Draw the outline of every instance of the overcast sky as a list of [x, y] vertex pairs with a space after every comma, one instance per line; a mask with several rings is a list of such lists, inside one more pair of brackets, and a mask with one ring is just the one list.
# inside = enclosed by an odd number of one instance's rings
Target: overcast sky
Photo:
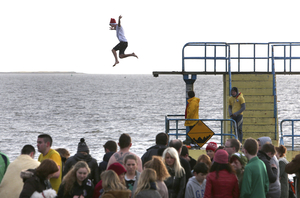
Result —
[[[83, 1], [73, 0], [0, 0], [0, 72], [31, 71], [71, 71], [95, 74], [150, 74], [154, 71], [181, 71], [181, 59], [182, 47], [188, 42], [299, 42], [299, 3], [295, 1], [277, 1], [259, 0], [246, 1], [240, 0], [236, 1], [226, 0], [189, 0], [185, 1], [155, 0], [148, 1], [144, 0], [117, 0], [113, 1], [97, 0], [87, 0]], [[122, 24], [129, 45], [125, 53], [135, 52], [139, 59], [132, 57], [122, 59], [116, 67], [112, 67], [114, 60], [111, 50], [118, 42], [115, 31], [109, 30], [109, 22], [111, 17], [117, 19], [119, 15], [123, 15]]]

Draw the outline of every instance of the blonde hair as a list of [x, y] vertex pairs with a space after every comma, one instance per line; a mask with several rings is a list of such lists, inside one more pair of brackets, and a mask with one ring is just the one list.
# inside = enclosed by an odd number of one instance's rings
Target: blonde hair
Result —
[[78, 161], [66, 175], [63, 179], [62, 184], [65, 184], [64, 189], [64, 195], [70, 194], [76, 180], [77, 180], [76, 173], [80, 168], [86, 168], [88, 172], [89, 175], [90, 171], [90, 170], [87, 163], [84, 161]]
[[170, 175], [161, 157], [159, 156], [152, 156], [152, 160], [149, 161], [144, 164], [144, 167], [147, 168], [151, 168], [155, 170], [157, 175], [157, 180], [162, 181], [163, 181], [169, 177], [170, 177]]
[[197, 162], [199, 162], [197, 163], [202, 162], [207, 165], [208, 168], [212, 167], [211, 166], [211, 161], [210, 157], [206, 154], [203, 154], [199, 156]]
[[167, 167], [168, 167], [168, 166], [165, 161], [167, 152], [171, 157], [175, 159], [174, 163], [173, 168], [175, 172], [175, 176], [180, 178], [181, 177], [185, 174], [185, 172], [181, 165], [178, 153], [176, 149], [172, 147], [169, 147], [165, 149], [163, 153], [163, 157], [162, 157], [164, 162]]
[[133, 198], [137, 197], [136, 196], [140, 191], [150, 189], [151, 185], [150, 183], [153, 182], [155, 183], [157, 179], [156, 172], [156, 171], [150, 168], [147, 168], [143, 170], [139, 178], [136, 191], [135, 192]]
[[125, 190], [127, 189], [121, 182], [117, 174], [112, 170], [107, 170], [101, 174], [102, 182], [102, 186], [105, 192], [119, 190]]

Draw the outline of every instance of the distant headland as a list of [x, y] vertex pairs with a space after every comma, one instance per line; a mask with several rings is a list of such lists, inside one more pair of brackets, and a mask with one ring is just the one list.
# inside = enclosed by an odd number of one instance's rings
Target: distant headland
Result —
[[21, 72], [0, 72], [0, 74], [85, 74], [83, 73], [79, 73], [71, 71], [62, 71], [64, 72], [58, 71], [41, 71], [31, 72], [27, 72], [23, 71], [25, 72], [19, 71]]

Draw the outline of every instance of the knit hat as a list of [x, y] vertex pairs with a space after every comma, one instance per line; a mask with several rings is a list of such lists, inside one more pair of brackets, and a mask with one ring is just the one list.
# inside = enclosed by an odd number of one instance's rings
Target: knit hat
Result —
[[209, 150], [215, 151], [217, 148], [217, 143], [213, 142], [209, 142], [206, 148], [206, 151]]
[[243, 167], [244, 166], [247, 164], [247, 160], [246, 156], [242, 153], [241, 152], [237, 152], [237, 153], [232, 154], [230, 158], [230, 163], [231, 163], [236, 159], [238, 159]]
[[118, 174], [116, 175], [122, 175], [120, 174], [125, 173], [127, 172], [123, 165], [117, 162], [115, 163], [114, 163], [109, 166], [107, 170], [112, 170]]
[[86, 143], [84, 138], [81, 138], [79, 144], [78, 142], [78, 147], [77, 152], [85, 152], [89, 154], [89, 149]]
[[214, 162], [216, 162], [220, 164], [227, 164], [228, 162], [228, 155], [227, 151], [224, 150], [224, 149], [221, 149], [217, 150], [214, 156]]
[[116, 24], [116, 20], [113, 18], [111, 18], [110, 23], [111, 24], [113, 25]]

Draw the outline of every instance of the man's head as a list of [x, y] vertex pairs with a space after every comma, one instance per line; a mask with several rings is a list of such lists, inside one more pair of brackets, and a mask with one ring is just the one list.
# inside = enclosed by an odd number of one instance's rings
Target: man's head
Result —
[[112, 152], [116, 152], [117, 150], [117, 143], [115, 141], [109, 140], [111, 141], [107, 141], [103, 146], [105, 150], [105, 153]]
[[131, 136], [130, 138], [129, 134], [123, 133], [124, 134], [120, 134], [122, 135], [120, 136], [118, 145], [120, 146], [120, 149], [127, 148], [127, 147], [131, 147], [132, 143], [131, 145]]
[[235, 139], [228, 139], [225, 143], [225, 149], [228, 153], [230, 157], [233, 153], [239, 152], [240, 148], [240, 144], [239, 140]]
[[81, 138], [79, 144], [78, 142], [78, 147], [77, 151], [78, 153], [89, 154], [89, 148], [86, 143], [84, 138]]
[[31, 145], [26, 145], [22, 148], [21, 153], [21, 154], [26, 155], [28, 155], [32, 158], [34, 158], [35, 152], [35, 148]]
[[168, 138], [169, 140], [168, 134], [162, 132], [162, 133], [157, 134], [156, 137], [156, 144], [161, 145], [167, 145], [168, 143]]
[[42, 134], [38, 136], [37, 145], [39, 153], [40, 152], [45, 155], [46, 154], [47, 154], [50, 149], [52, 145], [52, 137], [50, 135], [46, 134]]
[[262, 147], [261, 151], [265, 153], [271, 158], [273, 158], [274, 154], [275, 156], [276, 151], [274, 145], [273, 145], [269, 143], [265, 143]]
[[191, 98], [195, 97], [195, 95], [194, 91], [189, 91], [188, 93], [188, 97]]
[[231, 95], [234, 97], [236, 97], [236, 96], [238, 93], [238, 88], [236, 87], [232, 87], [231, 91]]
[[256, 156], [258, 151], [258, 143], [255, 139], [251, 138], [250, 138], [246, 139], [246, 140], [243, 147], [244, 149], [245, 156], [249, 159], [250, 156], [248, 155], [255, 156]]
[[172, 147], [176, 149], [179, 155], [180, 155], [183, 144], [181, 140], [178, 139], [174, 139], [170, 141], [169, 146], [170, 147]]

